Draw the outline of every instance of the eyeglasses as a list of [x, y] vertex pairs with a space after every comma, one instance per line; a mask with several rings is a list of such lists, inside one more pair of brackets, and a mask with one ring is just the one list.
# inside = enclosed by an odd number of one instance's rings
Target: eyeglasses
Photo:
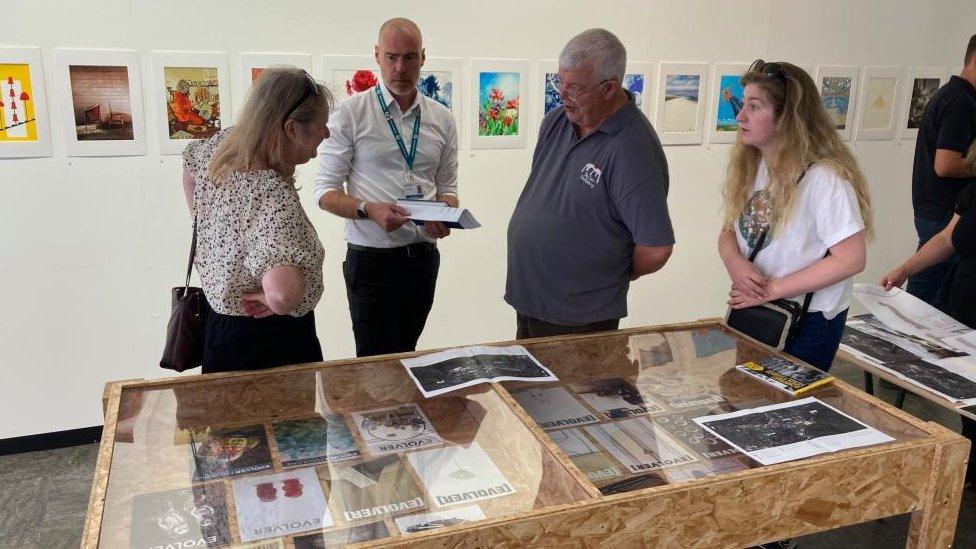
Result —
[[748, 70], [750, 72], [761, 74], [763, 77], [768, 78], [777, 79], [786, 84], [787, 78], [784, 68], [780, 63], [774, 62], [766, 62], [761, 59], [756, 59], [750, 66]]
[[585, 86], [578, 84], [563, 85], [557, 76], [552, 80], [552, 85], [556, 92], [562, 95], [566, 95], [570, 99], [575, 101], [582, 96], [592, 91], [604, 83], [614, 80], [614, 78], [608, 78], [589, 86]]
[[304, 75], [306, 87], [302, 97], [289, 109], [284, 117], [283, 122], [288, 120], [297, 108], [303, 104], [312, 95], [319, 96], [319, 86], [315, 80], [304, 70], [302, 70], [302, 74]]

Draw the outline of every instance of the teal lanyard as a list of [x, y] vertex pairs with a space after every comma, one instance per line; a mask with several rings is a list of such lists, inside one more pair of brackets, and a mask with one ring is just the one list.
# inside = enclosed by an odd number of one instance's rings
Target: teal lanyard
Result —
[[409, 153], [407, 152], [401, 135], [385, 102], [380, 88], [380, 84], [377, 84], [374, 89], [384, 116], [390, 128], [391, 132], [400, 152], [406, 163], [409, 171], [413, 172], [413, 166], [416, 155], [419, 138], [420, 122], [420, 114], [419, 109], [413, 126], [411, 146]]

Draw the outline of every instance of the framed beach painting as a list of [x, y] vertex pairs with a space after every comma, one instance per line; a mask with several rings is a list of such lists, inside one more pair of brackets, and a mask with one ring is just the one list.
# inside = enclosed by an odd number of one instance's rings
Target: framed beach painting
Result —
[[744, 104], [743, 87], [740, 82], [742, 76], [748, 69], [749, 65], [745, 63], [721, 63], [714, 65], [712, 77], [712, 99], [711, 116], [709, 126], [709, 143], [730, 143], [734, 142], [738, 133], [739, 125], [737, 117]]
[[251, 86], [266, 68], [279, 65], [298, 67], [307, 71], [311, 71], [312, 55], [300, 53], [254, 52], [245, 52], [239, 54], [238, 86], [235, 95], [237, 107], [243, 105]]
[[40, 48], [0, 48], [0, 158], [40, 157], [51, 156], [52, 150]]
[[529, 61], [520, 59], [472, 59], [470, 63], [471, 86], [469, 114], [470, 149], [491, 149], [524, 148], [527, 142], [527, 135], [531, 121], [527, 115], [527, 103], [523, 101], [528, 87]]
[[866, 67], [862, 73], [859, 106], [858, 122], [854, 140], [889, 140], [894, 138], [898, 123], [898, 108], [902, 78], [902, 70], [896, 67]]
[[103, 50], [55, 49], [61, 83], [57, 101], [60, 105], [61, 126], [67, 156], [121, 156], [146, 154], [146, 138], [142, 86], [140, 54], [133, 50]]
[[900, 132], [901, 139], [912, 140], [916, 139], [923, 115], [928, 104], [934, 94], [946, 81], [946, 69], [941, 67], [911, 67], [906, 82], [901, 111]]
[[833, 120], [836, 128], [843, 141], [850, 141], [856, 113], [860, 68], [853, 66], [828, 66], [820, 65], [817, 69], [816, 76], [814, 80], [820, 94], [822, 103]]
[[658, 78], [655, 126], [662, 143], [667, 145], [690, 144], [702, 144], [703, 124], [708, 86], [708, 65], [704, 63], [678, 63], [662, 62], [658, 72]]
[[154, 105], [160, 154], [180, 154], [189, 142], [210, 137], [231, 124], [230, 80], [227, 54], [216, 52], [153, 52], [154, 88]]

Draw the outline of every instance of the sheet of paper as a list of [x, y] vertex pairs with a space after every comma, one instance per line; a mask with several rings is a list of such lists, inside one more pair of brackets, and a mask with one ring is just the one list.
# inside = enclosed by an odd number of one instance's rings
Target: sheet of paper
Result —
[[579, 428], [575, 428], [548, 432], [549, 436], [560, 448], [580, 469], [592, 482], [598, 482], [619, 477], [623, 474], [615, 463], [595, 444], [588, 439]]
[[427, 221], [442, 222], [450, 225], [455, 228], [472, 229], [482, 226], [467, 209], [449, 207], [445, 202], [412, 200], [399, 199], [396, 204], [409, 212], [408, 217], [413, 220], [422, 222]]
[[394, 516], [416, 512], [426, 508], [421, 492], [398, 455], [388, 455], [352, 464], [329, 464], [320, 468], [324, 473], [330, 488], [330, 502], [346, 523], [371, 522], [386, 516]]
[[811, 397], [804, 399], [716, 415], [699, 417], [693, 420], [702, 427], [718, 436], [733, 447], [764, 465], [779, 463], [831, 452], [893, 441], [892, 437], [864, 424], [815, 398]]
[[561, 386], [553, 387], [535, 387], [513, 392], [512, 395], [531, 417], [544, 429], [552, 429], [562, 427], [594, 423], [598, 421], [595, 415], [585, 408], [571, 393]]
[[643, 396], [635, 386], [620, 378], [574, 383], [569, 387], [588, 404], [609, 419], [619, 419], [663, 411], [663, 407]]
[[370, 455], [380, 455], [440, 444], [444, 442], [430, 421], [417, 404], [409, 403], [400, 406], [360, 412], [354, 412], [352, 416]]
[[395, 518], [396, 525], [402, 534], [417, 533], [485, 519], [487, 515], [476, 505], [439, 511]]
[[584, 427], [586, 433], [592, 437], [619, 461], [628, 468], [628, 472], [639, 473], [661, 468], [691, 463], [697, 460], [693, 456], [671, 440], [663, 431], [656, 431], [650, 421], [644, 416], [610, 423], [606, 423]]
[[513, 380], [538, 382], [558, 381], [557, 377], [539, 362], [521, 345], [506, 347], [480, 346], [463, 347], [401, 360], [408, 373], [422, 393], [427, 398], [482, 383]]
[[319, 417], [297, 420], [275, 422], [272, 426], [283, 467], [290, 467], [332, 461], [342, 461], [360, 458], [361, 454], [341, 414], [331, 414], [325, 417]]
[[513, 494], [515, 489], [476, 441], [467, 446], [450, 446], [436, 449], [413, 452], [406, 455], [407, 459], [420, 479], [430, 497], [438, 507], [474, 502]]
[[331, 527], [334, 523], [318, 478], [313, 467], [274, 474], [242, 478], [234, 481], [232, 485], [240, 534], [243, 541], [252, 541]]
[[938, 337], [971, 333], [973, 330], [900, 288], [893, 288], [887, 291], [875, 284], [858, 283], [854, 285], [853, 295], [877, 318], [892, 329], [909, 334], [925, 335], [930, 334]]

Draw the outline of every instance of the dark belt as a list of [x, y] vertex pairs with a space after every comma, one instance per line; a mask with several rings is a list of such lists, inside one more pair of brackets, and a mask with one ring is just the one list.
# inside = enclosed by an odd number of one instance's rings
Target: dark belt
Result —
[[350, 243], [347, 244], [348, 249], [354, 251], [380, 255], [411, 257], [417, 257], [429, 254], [436, 250], [436, 243], [421, 242], [404, 246], [389, 248], [381, 248], [364, 246]]

